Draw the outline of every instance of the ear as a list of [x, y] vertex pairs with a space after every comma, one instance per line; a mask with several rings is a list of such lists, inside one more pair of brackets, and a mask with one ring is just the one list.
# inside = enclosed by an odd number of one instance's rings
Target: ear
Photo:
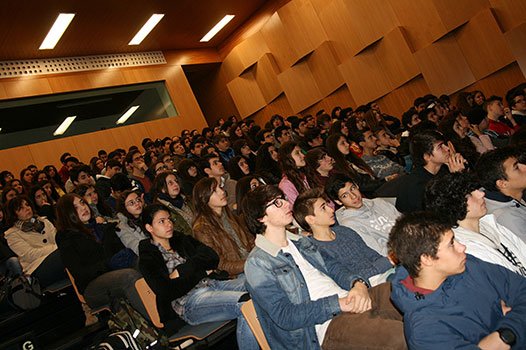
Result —
[[365, 141], [360, 141], [358, 144], [363, 148], [365, 144]]
[[341, 206], [344, 204], [339, 200], [333, 200], [333, 203], [334, 201], [337, 205]]
[[506, 189], [508, 184], [508, 181], [506, 180], [500, 179], [496, 181], [496, 185], [497, 189], [502, 190], [502, 189]]
[[314, 215], [308, 215], [304, 218], [305, 220], [309, 225], [310, 226], [312, 227], [313, 224], [315, 224], [316, 219]]
[[209, 168], [205, 168], [204, 171], [207, 175], [210, 175], [211, 169]]
[[421, 267], [429, 267], [433, 265], [436, 259], [428, 255], [424, 254], [422, 254], [420, 258]]
[[147, 231], [151, 234], [153, 233], [153, 227], [149, 224], [145, 224], [145, 227]]
[[424, 152], [423, 158], [425, 162], [425, 164], [427, 164], [432, 156], [432, 155], [425, 153]]

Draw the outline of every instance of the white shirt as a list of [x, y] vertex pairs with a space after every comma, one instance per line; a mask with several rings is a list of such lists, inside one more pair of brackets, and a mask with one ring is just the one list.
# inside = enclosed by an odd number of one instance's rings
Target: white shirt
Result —
[[[347, 297], [348, 292], [340, 287], [331, 278], [315, 268], [304, 258], [293, 243], [287, 238], [288, 246], [280, 248], [285, 253], [289, 253], [299, 268], [305, 280], [310, 297], [312, 301], [337, 294], [340, 298]], [[315, 325], [316, 333], [320, 344], [323, 344], [325, 334], [332, 319], [331, 319], [321, 324]]]

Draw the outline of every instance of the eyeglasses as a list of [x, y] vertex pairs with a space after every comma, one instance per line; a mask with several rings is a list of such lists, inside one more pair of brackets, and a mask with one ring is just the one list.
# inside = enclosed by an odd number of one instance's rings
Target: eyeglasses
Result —
[[134, 205], [138, 204], [142, 203], [142, 199], [141, 197], [137, 197], [137, 198], [126, 202], [125, 205], [128, 206], [136, 206]]
[[265, 206], [265, 210], [266, 209], [273, 205], [277, 208], [281, 208], [284, 204], [286, 201], [286, 199], [284, 197], [280, 196], [273, 200], [268, 204]]
[[159, 172], [164, 170], [168, 170], [168, 167], [164, 165], [159, 167], [156, 169], [156, 172]]

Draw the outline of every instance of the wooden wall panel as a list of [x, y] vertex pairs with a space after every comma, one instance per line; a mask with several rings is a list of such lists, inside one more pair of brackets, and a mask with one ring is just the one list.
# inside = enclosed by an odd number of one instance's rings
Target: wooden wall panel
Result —
[[266, 53], [270, 53], [270, 50], [266, 44], [261, 33], [257, 32], [237, 46], [228, 54], [223, 63], [228, 79], [231, 80], [238, 76], [249, 67], [253, 65]]
[[267, 121], [269, 121], [272, 115], [279, 114], [285, 117], [295, 114], [288, 100], [284, 94], [280, 94], [277, 98], [260, 110], [250, 117], [259, 125], [263, 127]]
[[295, 61], [295, 56], [288, 41], [285, 29], [278, 13], [274, 13], [261, 29], [261, 33], [273, 55], [281, 71], [289, 68]]
[[[73, 143], [77, 151], [76, 155], [79, 159], [84, 161], [87, 165], [91, 158], [91, 157], [96, 156], [99, 149], [104, 149], [108, 152], [116, 148], [116, 145], [123, 145], [120, 147], [127, 149], [127, 147], [121, 143], [117, 143], [117, 141], [111, 136], [113, 135], [105, 130], [87, 134], [77, 135], [73, 136], [69, 138]], [[128, 145], [128, 147], [132, 144]]]
[[511, 88], [521, 83], [525, 82], [525, 78], [526, 74], [523, 73], [517, 63], [513, 63], [485, 78], [480, 80], [464, 89], [466, 91], [480, 90], [484, 92], [486, 96], [495, 95], [504, 97], [507, 91]]
[[71, 91], [84, 90], [91, 89], [93, 86], [88, 77], [91, 73], [79, 73], [73, 75], [69, 74], [55, 75], [50, 76], [47, 78], [51, 89], [55, 92]]
[[[165, 137], [172, 137], [176, 135], [180, 135], [180, 131], [176, 126], [177, 120], [178, 122], [178, 117], [169, 117], [171, 118], [166, 118], [143, 123], [147, 131], [147, 134], [153, 137], [161, 139]], [[201, 130], [201, 128], [195, 127], [195, 129]]]
[[380, 40], [375, 48], [375, 54], [379, 61], [384, 75], [389, 82], [390, 86], [390, 89], [395, 89], [413, 78], [420, 73], [420, 71], [412, 53], [404, 33], [403, 28], [397, 27], [388, 33]]
[[319, 110], [324, 109], [327, 113], [331, 114], [333, 107], [339, 106], [342, 108], [351, 107], [356, 108], [357, 106], [352, 97], [351, 94], [346, 85], [343, 85], [338, 89], [331, 94], [312, 106], [302, 111], [301, 115], [306, 116], [304, 115], [310, 114], [315, 115]]
[[447, 30], [444, 25], [432, 0], [390, 0], [390, 4], [396, 15], [401, 26], [403, 26], [407, 33], [407, 36], [413, 50], [416, 51], [430, 44], [447, 33]]
[[324, 97], [332, 93], [344, 84], [344, 80], [339, 70], [335, 69], [340, 63], [335, 56], [331, 42], [326, 41], [315, 50], [307, 59], [308, 65], [321, 94]]
[[401, 118], [401, 115], [410, 108], [417, 97], [422, 96], [431, 92], [427, 84], [422, 75], [418, 75], [418, 76], [376, 101], [381, 107], [383, 112]]
[[526, 22], [520, 25], [505, 33], [505, 37], [514, 57], [516, 60], [524, 75], [526, 75]]
[[243, 64], [241, 60], [239, 50], [233, 49], [225, 59], [222, 64], [222, 68], [226, 77], [229, 81], [234, 79], [240, 75], [244, 69]]
[[278, 79], [282, 87], [294, 113], [298, 113], [309, 106], [319, 101], [323, 97], [310, 70], [308, 64], [305, 60], [298, 63], [292, 67], [284, 71], [278, 75]]
[[501, 28], [503, 32], [507, 32], [512, 29], [520, 25], [525, 22], [526, 16], [526, 2], [522, 0], [489, 0], [494, 13]]
[[450, 31], [467, 22], [481, 10], [489, 8], [490, 4], [488, 0], [433, 0], [436, 9], [446, 29]]
[[290, 45], [289, 49], [293, 50], [294, 57], [293, 62], [297, 61], [313, 51], [324, 42], [327, 38], [322, 25], [316, 13], [312, 4], [309, 0], [293, 0], [281, 8], [277, 11], [282, 23]]
[[[71, 137], [50, 141], [27, 145], [31, 153], [32, 159], [26, 159], [27, 164], [26, 165], [32, 162], [40, 168], [50, 164], [55, 165], [59, 170], [61, 166], [60, 157], [63, 153], [68, 152], [74, 156], [79, 158], [79, 152], [75, 143]], [[90, 159], [84, 161], [88, 162]], [[1, 154], [4, 151], [0, 151]]]
[[244, 118], [254, 113], [266, 105], [265, 100], [254, 76], [252, 70], [250, 70], [228, 83], [227, 86], [229, 91], [240, 114], [241, 118]]
[[29, 147], [25, 146], [21, 146], [6, 150], [0, 151], [0, 168], [3, 170], [8, 170], [12, 172], [15, 178], [19, 178], [20, 171], [24, 168], [33, 163], [33, 158], [30, 151]]
[[415, 58], [432, 93], [437, 95], [444, 94], [451, 94], [475, 82], [476, 80], [459, 46], [454, 37], [448, 36], [420, 50], [415, 53]]
[[36, 95], [51, 94], [53, 92], [47, 78], [41, 78], [23, 77], [25, 78], [11, 79], [7, 79], [1, 82], [0, 83], [4, 87], [6, 94], [6, 98], [18, 98], [31, 96]]
[[266, 103], [268, 103], [275, 99], [275, 98], [284, 91], [280, 84], [277, 77], [280, 72], [278, 67], [272, 55], [267, 53], [260, 59], [254, 69], [254, 76], [261, 91]]
[[492, 13], [489, 9], [485, 9], [475, 16], [455, 34], [456, 39], [476, 79], [480, 79], [498, 70], [514, 61], [514, 58], [498, 25]]
[[341, 73], [353, 97], [354, 101], [358, 104], [364, 104], [370, 101], [378, 98], [390, 91], [390, 83], [383, 74], [380, 62], [375, 54], [374, 47], [370, 47], [351, 59], [338, 66]]

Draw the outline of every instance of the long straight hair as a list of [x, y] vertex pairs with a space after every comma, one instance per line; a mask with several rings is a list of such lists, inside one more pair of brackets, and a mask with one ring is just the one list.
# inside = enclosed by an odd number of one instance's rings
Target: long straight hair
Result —
[[283, 143], [279, 150], [279, 164], [281, 168], [283, 174], [290, 180], [300, 194], [308, 189], [304, 182], [307, 181], [306, 176], [303, 169], [298, 168], [295, 161], [292, 157], [293, 149], [299, 145], [295, 142], [292, 141]]
[[347, 139], [343, 134], [339, 133], [334, 134], [329, 136], [326, 141], [326, 147], [329, 155], [335, 160], [334, 169], [339, 172], [347, 175], [353, 177], [357, 176], [357, 171], [351, 166], [351, 162], [353, 164], [373, 177], [374, 177], [374, 173], [370, 167], [359, 157], [351, 151], [347, 156], [340, 152], [337, 145], [341, 137]]
[[[65, 195], [60, 198], [57, 204], [57, 231], [79, 231], [87, 234], [94, 237], [94, 235], [79, 218], [75, 207], [73, 203], [75, 198], [83, 201], [82, 197], [74, 193], [70, 193]], [[93, 215], [92, 209], [88, 206], [92, 219]]]

